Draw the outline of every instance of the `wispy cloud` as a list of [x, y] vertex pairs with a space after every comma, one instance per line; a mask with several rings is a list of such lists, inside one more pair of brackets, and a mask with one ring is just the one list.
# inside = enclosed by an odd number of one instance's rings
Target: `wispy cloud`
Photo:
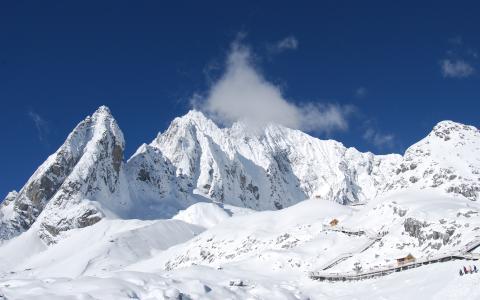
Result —
[[366, 97], [368, 90], [364, 87], [360, 87], [356, 89], [354, 94], [356, 95], [354, 96], [358, 98], [362, 98]]
[[395, 136], [392, 134], [388, 134], [382, 133], [370, 127], [371, 128], [367, 128], [363, 136], [364, 140], [365, 140], [371, 143], [375, 146], [380, 149], [391, 148], [393, 148], [395, 144]]
[[453, 45], [459, 46], [463, 45], [463, 38], [460, 36], [455, 36], [450, 38], [449, 37], [448, 42], [451, 43]]
[[228, 124], [240, 120], [244, 121], [255, 126], [262, 126], [271, 122], [281, 124], [291, 128], [301, 129], [312, 132], [325, 133], [330, 133], [337, 130], [346, 130], [348, 126], [348, 116], [354, 112], [354, 107], [331, 103], [305, 102], [301, 103], [288, 100], [284, 97], [280, 88], [267, 80], [255, 66], [252, 61], [252, 54], [250, 48], [238, 41], [232, 43], [226, 62], [225, 70], [219, 80], [213, 83], [209, 91], [203, 96], [198, 94], [193, 97], [191, 102], [194, 107], [205, 112], [218, 121], [224, 124]]
[[446, 52], [446, 57], [441, 60], [440, 63], [441, 70], [443, 77], [448, 78], [466, 78], [471, 76], [476, 73], [476, 69], [474, 65], [475, 61], [478, 57], [478, 54], [476, 50], [467, 46], [461, 36], [456, 36], [449, 39], [450, 48]]
[[474, 74], [476, 72], [475, 71], [474, 67], [470, 64], [462, 60], [455, 60], [445, 59], [441, 62], [442, 72], [443, 76], [447, 78], [465, 78], [470, 76]]
[[273, 44], [268, 45], [267, 47], [268, 51], [272, 54], [276, 54], [284, 52], [290, 50], [296, 50], [300, 44], [295, 36], [291, 35], [284, 38], [280, 40]]
[[38, 139], [42, 142], [46, 142], [46, 135], [48, 134], [49, 130], [48, 122], [42, 117], [37, 113], [31, 109], [27, 112], [30, 119], [31, 119], [35, 126], [37, 131], [37, 135]]
[[298, 48], [298, 40], [293, 36], [289, 36], [279, 41], [276, 46], [279, 51], [290, 50], [294, 50]]

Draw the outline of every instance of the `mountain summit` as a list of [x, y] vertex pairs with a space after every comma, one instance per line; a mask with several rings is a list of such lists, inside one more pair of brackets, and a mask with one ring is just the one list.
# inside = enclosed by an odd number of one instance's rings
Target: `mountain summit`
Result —
[[[107, 107], [102, 106], [91, 116], [79, 123], [69, 135], [63, 145], [40, 166], [16, 195], [6, 199], [2, 204], [2, 225], [0, 229], [0, 236], [4, 239], [10, 238], [28, 229], [36, 222], [40, 234], [46, 242], [51, 242], [53, 238], [63, 231], [74, 228], [89, 226], [100, 220], [107, 209], [113, 212], [121, 212], [127, 209], [128, 190], [123, 169], [124, 138], [115, 120]], [[100, 208], [105, 206], [106, 210]]]

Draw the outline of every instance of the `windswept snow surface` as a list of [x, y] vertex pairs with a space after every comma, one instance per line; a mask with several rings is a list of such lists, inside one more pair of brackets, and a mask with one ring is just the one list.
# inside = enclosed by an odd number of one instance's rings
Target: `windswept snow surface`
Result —
[[[276, 278], [274, 272], [267, 278], [239, 271], [217, 270], [198, 266], [167, 274], [159, 274], [128, 272], [117, 272], [108, 277], [81, 277], [74, 279], [60, 278], [38, 279], [17, 279], [3, 280], [0, 284], [0, 289], [6, 299], [19, 300], [42, 299], [46, 300], [57, 299], [115, 299], [119, 300], [128, 299], [236, 299], [317, 299], [321, 300], [338, 299], [346, 300], [353, 299], [389, 299], [393, 300], [414, 299], [478, 299], [480, 295], [478, 284], [480, 280], [480, 273], [471, 274], [460, 277], [457, 272], [465, 264], [460, 261], [426, 266], [420, 269], [415, 269], [376, 279], [353, 282], [338, 283], [316, 282], [303, 278], [293, 281]], [[249, 279], [244, 281], [245, 286], [230, 286], [233, 277], [238, 283], [246, 274]]]
[[[83, 275], [96, 275], [117, 270], [130, 263], [149, 257], [157, 251], [161, 251], [179, 243], [187, 241], [204, 230], [200, 227], [176, 220], [141, 221], [137, 220], [102, 220], [96, 224], [81, 230], [73, 230], [57, 244], [47, 247], [34, 235], [27, 233], [10, 241], [0, 249], [0, 260], [3, 272], [21, 272], [29, 269], [28, 276], [52, 276], [75, 277]], [[14, 256], [16, 248], [23, 251]]]
[[[478, 263], [470, 261], [443, 262], [368, 280], [337, 283], [312, 281], [308, 276], [311, 271], [351, 275], [357, 265], [365, 272], [395, 266], [396, 259], [411, 254], [419, 260], [449, 254], [464, 254], [468, 246], [480, 244], [480, 135], [478, 128], [449, 121], [439, 122], [425, 138], [408, 148], [404, 155], [378, 155], [363, 153], [331, 140], [321, 140], [299, 131], [272, 124], [260, 129], [239, 122], [222, 129], [197, 110], [175, 120], [149, 144], [142, 144], [128, 161], [123, 156], [125, 140], [108, 107], [101, 107], [78, 124], [62, 146], [41, 165], [19, 192], [13, 191], [0, 204], [0, 299], [373, 299], [438, 299], [479, 298], [478, 282], [480, 273], [458, 276], [460, 266]], [[471, 253], [480, 254], [479, 247]], [[337, 225], [329, 225], [335, 218]]]
[[198, 203], [191, 206], [185, 210], [180, 211], [178, 214], [173, 217], [173, 219], [181, 220], [191, 224], [194, 224], [205, 228], [209, 228], [213, 227], [218, 224], [227, 219], [231, 216], [228, 212], [216, 204], [212, 203]]

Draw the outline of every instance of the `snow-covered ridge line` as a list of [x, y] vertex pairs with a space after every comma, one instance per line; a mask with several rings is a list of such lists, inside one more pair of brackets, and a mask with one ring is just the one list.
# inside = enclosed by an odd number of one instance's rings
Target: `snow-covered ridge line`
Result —
[[132, 157], [125, 162], [123, 155], [125, 141], [123, 135], [109, 109], [104, 105], [78, 125], [69, 135], [65, 143], [41, 165], [18, 193], [10, 193], [0, 207], [0, 239], [9, 239], [34, 226], [44, 242], [54, 243], [71, 229], [89, 226], [104, 218], [141, 219], [169, 218], [194, 203], [210, 201], [258, 210], [282, 209], [309, 198], [333, 201], [343, 204], [366, 203], [390, 191], [411, 188], [434, 188], [478, 201], [480, 190], [480, 164], [479, 160], [480, 134], [477, 128], [449, 121], [439, 122], [426, 137], [408, 149], [404, 155], [375, 155], [369, 152], [363, 153], [332, 140], [321, 140], [300, 131], [273, 124], [252, 131], [246, 124], [238, 122], [227, 128], [220, 128], [200, 111], [190, 111], [185, 116], [174, 119], [168, 129], [159, 135], [149, 144], [142, 144]]

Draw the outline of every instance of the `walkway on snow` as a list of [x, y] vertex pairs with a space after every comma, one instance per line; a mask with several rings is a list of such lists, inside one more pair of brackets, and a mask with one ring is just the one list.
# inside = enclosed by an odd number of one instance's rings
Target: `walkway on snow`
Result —
[[331, 260], [324, 264], [320, 269], [324, 271], [325, 270], [329, 269], [343, 261], [351, 257], [356, 253], [360, 253], [363, 252], [369, 248], [375, 243], [380, 240], [386, 234], [377, 233], [367, 230], [362, 230], [354, 231], [346, 228], [342, 226], [324, 226], [324, 230], [328, 231], [332, 231], [339, 232], [349, 235], [361, 236], [365, 235], [368, 237], [368, 241], [360, 247], [357, 252], [343, 253]]
[[[461, 249], [457, 251], [419, 259], [413, 262], [407, 263], [401, 266], [393, 265], [376, 268], [365, 272], [357, 273], [350, 272], [342, 273], [335, 273], [313, 272], [309, 273], [309, 277], [315, 280], [324, 281], [349, 281], [373, 278], [384, 276], [397, 272], [399, 272], [429, 264], [461, 259], [466, 260], [480, 260], [480, 254], [470, 253], [480, 246], [480, 237], [477, 237], [476, 239], [468, 243]], [[342, 254], [328, 264], [324, 265], [320, 270], [326, 270], [354, 255], [352, 252], [347, 254]]]

